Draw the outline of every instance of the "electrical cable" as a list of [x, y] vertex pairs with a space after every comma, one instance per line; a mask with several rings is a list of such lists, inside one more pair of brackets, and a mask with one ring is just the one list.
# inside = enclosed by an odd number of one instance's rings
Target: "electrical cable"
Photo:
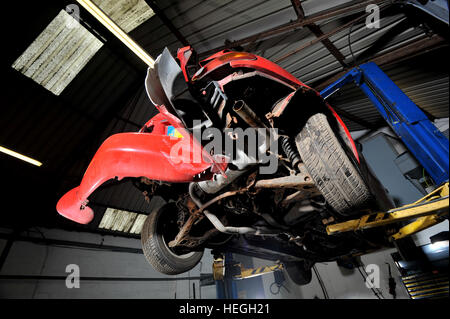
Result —
[[315, 265], [311, 268], [313, 269], [316, 276], [320, 285], [325, 299], [329, 299], [329, 296], [325, 286], [317, 269]]
[[351, 26], [349, 29], [348, 36], [348, 44], [352, 59], [352, 63], [349, 65], [355, 66], [356, 64], [356, 58], [353, 51], [352, 47], [351, 36], [354, 25], [355, 27], [356, 22], [356, 20]]
[[[274, 295], [276, 295], [280, 293], [281, 288], [284, 288], [289, 294], [290, 292], [290, 291], [286, 286], [281, 283], [277, 283], [275, 280], [269, 287], [270, 292]], [[276, 286], [278, 290], [274, 291], [273, 287]]]
[[[271, 293], [271, 294], [275, 295], [279, 294], [282, 286], [282, 284], [278, 284], [277, 282], [274, 282], [270, 285], [269, 289]], [[278, 290], [274, 291], [273, 288], [275, 286], [275, 284]]]
[[[275, 295], [279, 294], [281, 287], [281, 285], [280, 285], [275, 282], [274, 282], [270, 285], [269, 289], [271, 293], [271, 294]], [[278, 289], [277, 291], [273, 291], [273, 288], [271, 288], [275, 285], [276, 285]]]
[[[353, 63], [349, 63], [349, 65], [357, 66], [357, 59], [354, 54], [352, 47], [351, 35], [352, 33], [353, 28], [358, 21], [355, 21], [351, 26], [349, 29], [348, 36], [348, 44], [349, 50], [351, 54], [352, 60]], [[380, 8], [380, 12], [391, 5], [393, 4], [388, 2], [383, 2], [383, 6], [385, 4], [387, 5]]]
[[[364, 283], [366, 283], [368, 275], [365, 270], [365, 268], [363, 264], [362, 265], [358, 267], [358, 271], [359, 271], [364, 280]], [[374, 288], [374, 287], [370, 287], [371, 290], [378, 299], [385, 299], [381, 292]], [[365, 272], [366, 276], [364, 276], [363, 271], [362, 273], [361, 266], [364, 270], [364, 274]]]
[[[366, 282], [366, 278], [360, 268], [358, 266], [358, 270], [362, 277], [363, 277], [364, 281], [364, 283]], [[379, 299], [381, 299], [381, 298], [372, 287], [371, 289], [375, 296]]]
[[424, 182], [426, 183], [426, 187], [428, 188], [432, 185], [429, 185], [428, 180], [427, 176], [426, 178], [425, 168], [423, 168], [423, 172], [422, 170]]
[[[121, 252], [123, 251], [112, 249], [102, 248], [86, 247], [74, 246], [69, 244], [47, 243], [42, 243], [33, 241], [29, 241], [31, 242], [38, 245], [43, 245], [61, 248], [72, 249], [76, 250], [97, 251], [104, 251], [117, 252]], [[47, 239], [42, 232], [36, 227], [32, 227], [37, 230], [35, 231], [39, 233], [40, 233], [41, 237], [45, 240]], [[28, 228], [26, 231], [28, 234], [30, 231]], [[31, 240], [34, 237], [30, 237]], [[0, 235], [2, 235], [1, 231]], [[129, 247], [125, 247], [123, 248], [127, 248]]]
[[189, 295], [188, 299], [191, 299], [191, 293], [190, 282], [191, 284], [190, 275], [190, 271], [188, 271], [188, 297]]

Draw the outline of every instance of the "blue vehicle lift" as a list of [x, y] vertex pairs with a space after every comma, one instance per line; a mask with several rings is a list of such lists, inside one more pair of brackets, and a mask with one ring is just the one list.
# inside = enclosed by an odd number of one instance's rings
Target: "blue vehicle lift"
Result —
[[436, 127], [427, 117], [397, 85], [374, 63], [370, 62], [359, 66], [350, 71], [340, 79], [326, 88], [321, 93], [322, 97], [326, 99], [347, 84], [353, 82], [363, 91], [375, 106], [379, 112], [392, 129], [404, 143], [409, 150], [428, 173], [434, 181], [437, 186], [449, 181], [449, 141]]
[[374, 212], [357, 219], [327, 226], [328, 235], [344, 232], [361, 230], [409, 220], [414, 220], [400, 229], [397, 233], [391, 236], [391, 240], [399, 240], [439, 223], [448, 217], [449, 207], [449, 141], [414, 103], [404, 93], [375, 63], [371, 62], [358, 66], [350, 71], [340, 79], [326, 88], [321, 93], [322, 97], [326, 99], [347, 84], [354, 82], [368, 97], [388, 124], [404, 143], [409, 150], [432, 178], [437, 188], [426, 196], [411, 204], [385, 212]]

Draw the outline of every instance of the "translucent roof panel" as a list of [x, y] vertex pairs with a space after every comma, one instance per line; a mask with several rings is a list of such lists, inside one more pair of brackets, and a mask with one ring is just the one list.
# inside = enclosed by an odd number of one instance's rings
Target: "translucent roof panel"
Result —
[[75, 19], [63, 9], [61, 11], [13, 64], [12, 67], [26, 76], [32, 79], [56, 95], [60, 94], [103, 45], [101, 41], [85, 28]]

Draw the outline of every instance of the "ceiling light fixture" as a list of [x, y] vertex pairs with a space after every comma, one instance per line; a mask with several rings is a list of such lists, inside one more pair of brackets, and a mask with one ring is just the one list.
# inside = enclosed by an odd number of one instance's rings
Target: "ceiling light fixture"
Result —
[[150, 67], [153, 67], [155, 62], [153, 58], [143, 49], [124, 31], [114, 22], [97, 6], [93, 2], [89, 0], [76, 0], [81, 5], [90, 13], [111, 32], [130, 49], [145, 63]]
[[42, 166], [42, 163], [38, 161], [26, 156], [11, 150], [4, 147], [0, 146], [0, 152], [4, 153], [11, 156], [39, 167]]

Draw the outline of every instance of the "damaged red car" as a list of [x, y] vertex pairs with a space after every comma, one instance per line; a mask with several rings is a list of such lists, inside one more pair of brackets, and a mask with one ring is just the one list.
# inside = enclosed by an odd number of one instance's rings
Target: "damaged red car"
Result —
[[[255, 54], [224, 50], [200, 61], [191, 47], [179, 49], [175, 57], [166, 48], [149, 71], [145, 82], [148, 96], [159, 111], [139, 132], [114, 134], [102, 144], [89, 165], [80, 184], [61, 198], [57, 205], [57, 212], [69, 219], [85, 225], [93, 219], [94, 213], [88, 205], [89, 196], [108, 179], [133, 177], [138, 188], [148, 196], [162, 196], [166, 204], [149, 213], [141, 233], [143, 251], [150, 264], [160, 272], [173, 275], [188, 271], [200, 261], [205, 247], [220, 252], [233, 252], [282, 262], [292, 280], [300, 285], [311, 281], [311, 267], [317, 262], [340, 260], [389, 245], [384, 228], [370, 229], [360, 233], [345, 233], [329, 236], [325, 229], [328, 224], [358, 217], [368, 208], [390, 209], [393, 205], [378, 180], [374, 177], [344, 123], [318, 92], [304, 84], [279, 66]], [[251, 139], [248, 129], [255, 129], [258, 140]], [[216, 141], [213, 148], [208, 145], [214, 137]]]

